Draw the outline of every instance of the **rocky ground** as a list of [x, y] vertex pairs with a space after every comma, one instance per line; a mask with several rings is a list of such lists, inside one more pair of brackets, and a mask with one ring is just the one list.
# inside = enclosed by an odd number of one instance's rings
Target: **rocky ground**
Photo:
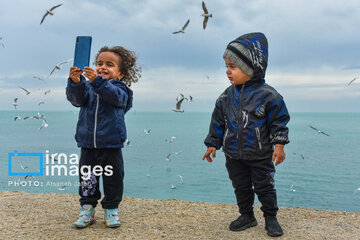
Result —
[[[19, 191], [0, 191], [0, 239], [117, 239], [273, 239], [265, 234], [264, 221], [259, 206], [255, 206], [255, 213], [259, 224], [255, 227], [239, 232], [231, 232], [228, 227], [230, 222], [238, 217], [237, 206], [232, 204], [193, 202], [178, 200], [165, 200], [141, 199], [125, 196], [120, 206], [120, 211], [121, 226], [116, 229], [105, 228], [104, 221], [104, 212], [100, 205], [96, 210], [96, 223], [85, 229], [79, 230], [74, 227], [73, 223], [77, 218], [79, 211], [78, 195], [47, 193], [27, 193]], [[360, 212], [351, 212], [285, 207], [281, 207], [278, 214], [278, 219], [282, 226], [285, 234], [277, 239], [360, 239]]]

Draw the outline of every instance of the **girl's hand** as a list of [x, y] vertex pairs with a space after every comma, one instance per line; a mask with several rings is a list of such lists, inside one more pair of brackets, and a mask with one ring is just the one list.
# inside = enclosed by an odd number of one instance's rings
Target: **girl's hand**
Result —
[[276, 166], [284, 161], [285, 159], [284, 145], [280, 144], [276, 144], [275, 146], [275, 150], [274, 150], [272, 158], [272, 162], [275, 162], [276, 160], [275, 166]]
[[210, 156], [212, 153], [212, 157], [215, 158], [216, 156], [216, 148], [214, 147], [209, 147], [204, 155], [202, 159], [203, 161], [206, 158], [208, 162], [212, 162], [212, 158]]
[[84, 67], [83, 73], [84, 71], [84, 76], [88, 78], [90, 82], [93, 82], [96, 78], [98, 74], [97, 73], [95, 70], [89, 67]]
[[74, 66], [70, 68], [70, 72], [69, 76], [74, 83], [79, 83], [80, 81], [80, 76], [82, 73], [81, 69], [77, 67], [74, 67]]

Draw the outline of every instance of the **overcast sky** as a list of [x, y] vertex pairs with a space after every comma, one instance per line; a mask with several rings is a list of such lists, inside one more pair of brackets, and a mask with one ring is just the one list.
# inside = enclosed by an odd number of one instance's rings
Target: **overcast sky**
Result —
[[[352, 0], [347, 1], [305, 0], [301, 1], [285, 0], [226, 0], [222, 1], [206, 0], [206, 5], [213, 17], [209, 19], [207, 28], [202, 30], [201, 1], [197, 0], [166, 1], [160, 0], [128, 1], [118, 0], [108, 1], [104, 4], [97, 0], [58, 0], [15, 0], [2, 2], [0, 10], [0, 92], [0, 110], [13, 110], [12, 102], [15, 97], [19, 98], [19, 110], [76, 110], [65, 98], [65, 89], [71, 61], [43, 82], [33, 76], [47, 76], [55, 65], [74, 56], [75, 37], [79, 35], [89, 35], [93, 38], [91, 63], [100, 47], [119, 45], [134, 51], [143, 70], [141, 79], [131, 87], [134, 91], [134, 109], [141, 111], [145, 110], [170, 111], [175, 105], [175, 100], [179, 92], [193, 96], [194, 102], [183, 102], [184, 111], [212, 111], [217, 98], [229, 84], [225, 71], [225, 66], [222, 56], [228, 42], [245, 33], [259, 31], [266, 34], [269, 44], [269, 62], [266, 74], [266, 82], [276, 88], [284, 98], [290, 112], [324, 112], [359, 111], [360, 99], [360, 79], [348, 86], [349, 81], [360, 75], [360, 30], [360, 1]], [[60, 3], [64, 5], [54, 10], [54, 16], [48, 16], [41, 26], [40, 22], [46, 10]], [[183, 26], [189, 18], [190, 23], [183, 34], [171, 34]], [[35, 91], [28, 95], [19, 86]], [[43, 93], [51, 88], [49, 95]], [[42, 100], [47, 103], [38, 106]]]

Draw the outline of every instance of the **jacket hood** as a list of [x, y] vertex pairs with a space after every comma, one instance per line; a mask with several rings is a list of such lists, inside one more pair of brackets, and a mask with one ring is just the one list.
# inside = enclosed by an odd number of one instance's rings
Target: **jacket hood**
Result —
[[251, 62], [254, 72], [253, 77], [248, 81], [260, 81], [264, 79], [267, 66], [268, 58], [268, 44], [266, 36], [260, 32], [253, 32], [255, 33], [250, 33], [242, 35], [236, 39], [230, 42], [229, 44], [236, 42], [242, 44], [249, 51], [251, 58]]
[[128, 97], [127, 103], [125, 109], [124, 108], [125, 113], [129, 111], [131, 109], [133, 102], [133, 91], [123, 82], [119, 80], [113, 80], [115, 79], [111, 80], [111, 83], [117, 85], [118, 85], [127, 93]]

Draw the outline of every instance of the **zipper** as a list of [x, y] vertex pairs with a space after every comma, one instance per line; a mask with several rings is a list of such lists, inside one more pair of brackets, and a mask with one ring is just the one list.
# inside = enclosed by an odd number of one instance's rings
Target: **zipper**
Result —
[[227, 123], [227, 119], [225, 115], [225, 130], [226, 128], [225, 134], [223, 138], [223, 148], [225, 153], [226, 148], [225, 150], [226, 144], [225, 145], [226, 142], [226, 138], [228, 134], [228, 130], [229, 131], [227, 126], [228, 124]]
[[262, 150], [261, 139], [260, 132], [258, 127], [256, 127], [255, 130], [256, 136], [258, 141], [259, 149]]
[[98, 109], [99, 105], [99, 95], [97, 94], [96, 93], [97, 99], [95, 114], [95, 118], [94, 129], [94, 147], [97, 148], [96, 143], [96, 138], [97, 122]]
[[[243, 132], [243, 127], [238, 126], [239, 138], [238, 136], [239, 148], [239, 158], [242, 159], [242, 155], [243, 151], [242, 147], [243, 145], [243, 136], [242, 138]], [[244, 91], [245, 85], [246, 84], [243, 84], [239, 97], [239, 105], [240, 107], [238, 120], [239, 126], [241, 122], [242, 124], [242, 114], [243, 116], [242, 109], [242, 96]]]

